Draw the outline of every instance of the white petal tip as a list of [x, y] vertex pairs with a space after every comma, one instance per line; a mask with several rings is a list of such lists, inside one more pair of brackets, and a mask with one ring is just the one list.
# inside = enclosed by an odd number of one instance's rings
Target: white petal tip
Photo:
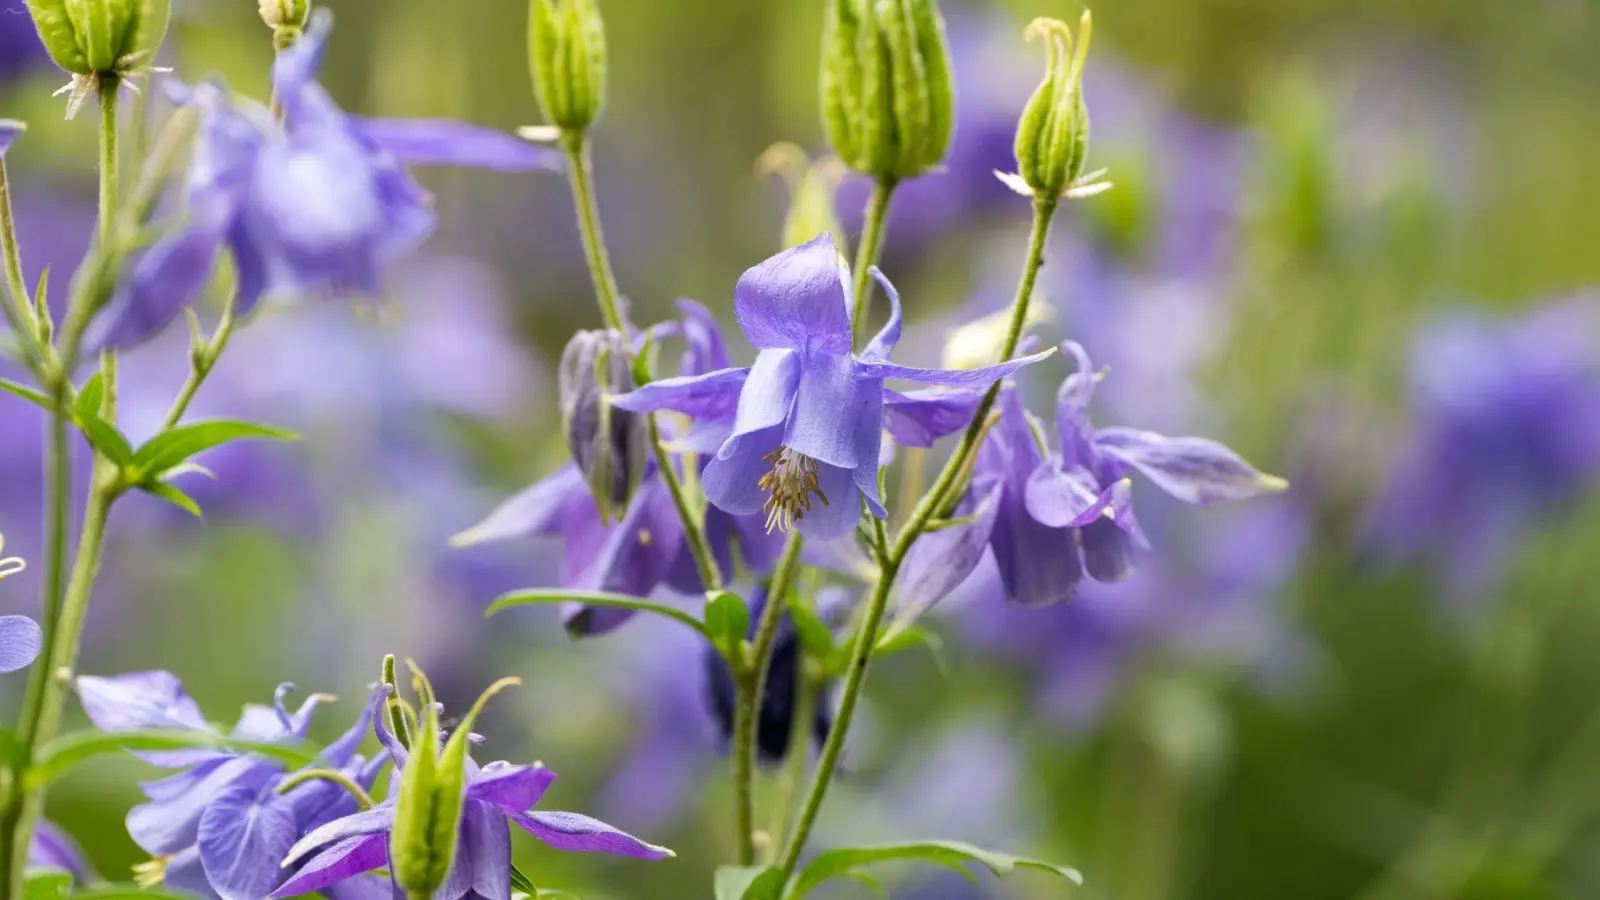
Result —
[[525, 140], [540, 143], [551, 143], [560, 139], [562, 132], [558, 126], [524, 126], [517, 129], [516, 134]]
[[1020, 195], [1026, 197], [1034, 196], [1034, 190], [1027, 184], [1019, 173], [1011, 173], [995, 170], [994, 174], [1007, 188]]

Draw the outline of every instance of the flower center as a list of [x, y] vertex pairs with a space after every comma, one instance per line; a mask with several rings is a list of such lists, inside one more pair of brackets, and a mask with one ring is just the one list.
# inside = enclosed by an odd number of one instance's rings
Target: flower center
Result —
[[811, 508], [811, 498], [813, 494], [826, 506], [829, 502], [820, 488], [818, 478], [818, 461], [783, 446], [765, 455], [763, 459], [772, 463], [772, 470], [760, 479], [757, 486], [770, 495], [762, 508], [767, 514], [766, 527], [768, 534], [775, 530], [786, 531]]
[[143, 863], [137, 864], [132, 867], [135, 883], [142, 888], [149, 888], [163, 883], [166, 870], [171, 859], [171, 856], [157, 856]]

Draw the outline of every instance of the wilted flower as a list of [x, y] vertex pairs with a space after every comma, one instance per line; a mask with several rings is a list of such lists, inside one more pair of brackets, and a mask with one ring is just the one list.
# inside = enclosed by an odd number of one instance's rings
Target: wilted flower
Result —
[[[467, 757], [459, 837], [452, 867], [434, 899], [509, 897], [511, 872], [510, 823], [557, 849], [575, 852], [599, 852], [645, 859], [660, 859], [674, 855], [668, 849], [649, 844], [590, 817], [568, 812], [541, 812], [533, 810], [556, 776], [540, 765], [526, 766], [497, 761], [480, 767]], [[272, 895], [281, 898], [328, 889], [337, 883], [389, 865], [390, 837], [396, 821], [396, 801], [393, 797], [368, 810], [342, 817], [310, 832], [286, 853], [285, 865], [298, 865], [298, 872]], [[374, 716], [374, 730], [399, 770], [404, 770], [410, 755], [389, 730], [384, 715]]]
[[[1040, 354], [976, 370], [950, 371], [901, 366], [887, 360], [902, 331], [899, 298], [889, 283], [875, 272], [891, 301], [891, 320], [859, 357], [852, 352], [850, 274], [827, 234], [786, 251], [747, 271], [736, 288], [735, 309], [746, 337], [761, 351], [750, 369], [728, 368], [698, 376], [659, 380], [617, 400], [617, 405], [640, 412], [670, 409], [715, 422], [732, 421], [731, 432], [703, 473], [706, 496], [719, 508], [736, 515], [765, 514], [768, 529], [794, 527], [808, 537], [825, 540], [847, 535], [859, 521], [862, 500], [875, 517], [886, 515], [878, 496], [879, 457], [885, 420], [886, 378], [897, 378], [956, 387], [981, 388], [1049, 354]], [[915, 416], [919, 406], [906, 402], [899, 412]]]
[[627, 392], [633, 385], [627, 341], [616, 331], [579, 331], [566, 345], [559, 370], [558, 397], [568, 448], [575, 465], [585, 477], [604, 523], [611, 521], [613, 508], [620, 513], [646, 467], [647, 439], [645, 420], [635, 413], [613, 407], [609, 396]]
[[1537, 520], [1558, 512], [1600, 480], [1600, 347], [1595, 340], [1600, 304], [1588, 296], [1541, 307], [1521, 318], [1502, 322], [1464, 312], [1429, 324], [1420, 335], [1412, 354], [1409, 392], [1414, 423], [1388, 483], [1371, 513], [1369, 529], [1375, 547], [1390, 558], [1420, 553], [1437, 557], [1450, 588], [1462, 596], [1491, 590], [1514, 540]]
[[178, 102], [198, 108], [202, 128], [184, 188], [185, 223], [143, 253], [85, 339], [91, 347], [126, 347], [144, 341], [165, 327], [195, 298], [208, 281], [218, 252], [226, 245], [237, 269], [235, 313], [247, 316], [264, 296], [281, 291], [305, 294], [378, 293], [383, 266], [418, 245], [434, 228], [435, 216], [425, 192], [403, 165], [462, 165], [513, 171], [559, 166], [551, 151], [489, 129], [443, 120], [402, 121], [366, 120], [344, 114], [315, 79], [332, 25], [332, 14], [319, 8], [303, 38], [279, 55], [273, 70], [274, 99], [283, 113], [281, 125], [262, 106], [234, 101], [220, 85], [209, 83], [173, 90]]
[[[277, 789], [285, 779], [282, 762], [224, 749], [197, 749], [136, 753], [154, 765], [182, 769], [178, 774], [141, 786], [150, 801], [128, 812], [128, 834], [154, 859], [138, 868], [140, 881], [161, 884], [211, 897], [264, 898], [288, 875], [278, 863], [300, 834], [355, 809], [356, 801], [336, 784], [318, 780], [300, 784], [281, 794]], [[83, 676], [76, 682], [85, 711], [97, 726], [108, 731], [144, 728], [189, 729], [216, 733], [174, 675], [160, 670], [107, 678]], [[292, 714], [282, 703], [293, 686], [285, 684], [276, 690], [273, 708], [249, 704], [229, 736], [247, 740], [294, 742], [304, 740], [314, 708], [329, 697], [313, 694]], [[322, 751], [321, 766], [340, 771], [369, 788], [383, 759], [366, 764], [355, 754], [380, 698], [375, 693], [352, 728]]]

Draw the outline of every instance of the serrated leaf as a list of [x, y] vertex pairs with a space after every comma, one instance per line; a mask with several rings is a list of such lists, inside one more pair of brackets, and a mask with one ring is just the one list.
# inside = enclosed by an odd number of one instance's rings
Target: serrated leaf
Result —
[[158, 476], [200, 453], [237, 440], [248, 439], [292, 440], [299, 438], [294, 432], [257, 423], [231, 420], [213, 420], [179, 426], [154, 437], [134, 454], [132, 464], [142, 476]]
[[603, 592], [575, 591], [555, 589], [539, 589], [512, 592], [504, 595], [494, 601], [484, 614], [486, 619], [506, 609], [520, 606], [557, 604], [572, 602], [649, 612], [669, 618], [693, 629], [710, 640], [710, 635], [704, 623], [683, 610], [664, 604], [656, 603], [633, 596]]
[[736, 594], [725, 590], [709, 594], [705, 610], [705, 630], [715, 645], [727, 655], [739, 646], [749, 632], [751, 617], [749, 608], [743, 599]]
[[176, 486], [165, 482], [149, 482], [139, 485], [140, 490], [169, 502], [188, 512], [196, 518], [203, 518], [203, 511], [195, 500]]
[[12, 380], [0, 378], [0, 389], [35, 404], [48, 411], [53, 409], [53, 404], [49, 396], [36, 389]]
[[800, 872], [786, 896], [786, 900], [799, 900], [827, 880], [846, 875], [861, 866], [879, 862], [904, 861], [919, 861], [941, 865], [970, 876], [966, 863], [979, 863], [1001, 878], [1020, 867], [1033, 869], [1054, 874], [1080, 885], [1083, 878], [1077, 870], [1037, 860], [986, 850], [966, 843], [950, 841], [921, 841], [861, 847], [838, 848], [820, 853]]
[[151, 729], [112, 732], [86, 731], [72, 732], [53, 739], [39, 751], [34, 764], [26, 773], [27, 783], [36, 788], [43, 787], [80, 764], [95, 757], [125, 751], [157, 751], [191, 749], [212, 749], [257, 755], [281, 762], [290, 770], [312, 765], [317, 759], [317, 749], [307, 744], [290, 744], [234, 739], [204, 731]]
[[783, 872], [773, 867], [748, 867], [722, 866], [717, 869], [714, 876], [714, 900], [777, 900], [781, 893], [784, 879]]

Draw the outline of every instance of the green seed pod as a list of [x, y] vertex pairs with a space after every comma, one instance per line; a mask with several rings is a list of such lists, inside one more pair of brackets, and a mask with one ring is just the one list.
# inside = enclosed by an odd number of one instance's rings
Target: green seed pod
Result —
[[901, 179], [915, 177], [940, 165], [954, 134], [954, 82], [944, 25], [934, 0], [829, 0], [825, 14], [820, 81], [824, 124], [835, 152], [850, 168], [875, 177]]
[[531, 0], [529, 21], [529, 56], [534, 92], [548, 123], [567, 131], [584, 131], [598, 119], [604, 104], [606, 74], [606, 48], [604, 24], [595, 0]]
[[1042, 38], [1047, 42], [1047, 73], [1028, 102], [1020, 119], [1016, 136], [1015, 151], [1021, 181], [1036, 194], [1060, 195], [1072, 188], [1082, 175], [1087, 155], [1089, 132], [1089, 116], [1083, 99], [1082, 76], [1091, 34], [1091, 18], [1086, 10], [1081, 21], [1079, 39], [1075, 49], [1069, 27], [1063, 22], [1053, 19], [1036, 19], [1026, 30], [1027, 39]]
[[281, 51], [292, 45], [302, 34], [309, 17], [311, 5], [309, 0], [259, 0], [259, 13], [262, 20], [273, 31], [275, 47]]
[[413, 735], [395, 803], [395, 816], [390, 841], [390, 856], [394, 881], [409, 896], [431, 896], [448, 878], [457, 851], [465, 799], [467, 745], [470, 728], [488, 699], [505, 687], [520, 682], [507, 678], [491, 686], [479, 699], [441, 748], [439, 710], [427, 679], [409, 660], [421, 706], [417, 732]]
[[28, 0], [28, 6], [44, 46], [58, 65], [75, 75], [125, 74], [149, 63], [165, 34], [170, 0]]
[[790, 143], [780, 143], [772, 146], [758, 159], [757, 170], [760, 174], [781, 176], [790, 190], [791, 204], [783, 225], [782, 244], [784, 248], [799, 246], [824, 233], [830, 234], [842, 252], [847, 252], [846, 233], [837, 215], [836, 194], [845, 170], [839, 160], [831, 157], [812, 162], [798, 146]]

